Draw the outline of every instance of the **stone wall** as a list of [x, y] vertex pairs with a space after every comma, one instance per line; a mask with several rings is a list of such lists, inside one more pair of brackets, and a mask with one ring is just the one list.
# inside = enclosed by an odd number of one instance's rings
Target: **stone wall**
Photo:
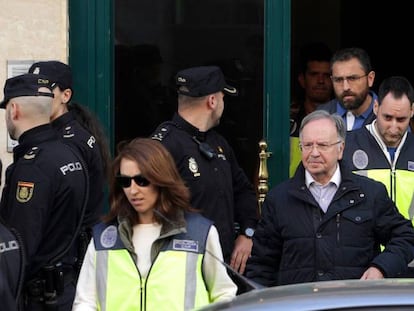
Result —
[[[18, 61], [59, 60], [63, 62], [67, 62], [68, 54], [68, 7], [67, 0], [0, 0], [0, 98], [3, 99], [3, 91], [4, 83], [8, 76], [8, 63]], [[12, 162], [12, 153], [7, 151], [8, 140], [7, 139], [7, 130], [5, 124], [4, 110], [0, 108], [0, 158], [3, 162], [2, 185], [4, 184], [4, 174], [5, 168]]]

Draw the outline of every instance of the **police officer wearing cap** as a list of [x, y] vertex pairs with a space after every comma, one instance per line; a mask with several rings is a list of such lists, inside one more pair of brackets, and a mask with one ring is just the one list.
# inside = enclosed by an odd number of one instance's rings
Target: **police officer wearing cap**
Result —
[[40, 74], [47, 76], [51, 80], [54, 96], [52, 104], [51, 125], [63, 139], [68, 144], [73, 148], [78, 151], [84, 160], [88, 169], [90, 190], [88, 204], [85, 213], [84, 222], [79, 237], [77, 260], [77, 267], [80, 268], [91, 234], [91, 229], [99, 220], [99, 218], [103, 213], [105, 198], [104, 192], [106, 183], [106, 173], [109, 161], [109, 149], [99, 123], [93, 115], [82, 106], [71, 102], [73, 93], [72, 80], [72, 71], [70, 66], [59, 61], [43, 61], [34, 63], [29, 69], [29, 73]]
[[109, 160], [108, 155], [109, 150], [106, 144], [106, 139], [100, 131], [100, 125], [94, 116], [82, 106], [71, 101], [73, 95], [72, 76], [72, 71], [70, 66], [59, 61], [41, 61], [33, 64], [29, 69], [29, 73], [39, 74], [47, 76], [52, 84], [54, 96], [52, 104], [51, 123], [52, 126], [64, 140], [64, 142], [75, 148], [83, 157], [87, 165], [90, 181], [90, 189], [88, 205], [85, 216], [85, 226], [90, 227], [99, 222], [99, 217], [103, 214], [104, 196], [106, 172]]
[[6, 109], [5, 114], [7, 128], [12, 138], [18, 140], [18, 144], [13, 151], [13, 163], [6, 169], [6, 180], [1, 199], [0, 214], [6, 223], [18, 231], [22, 238], [26, 260], [22, 299], [25, 305], [24, 310], [70, 310], [75, 292], [75, 282], [73, 276], [71, 246], [82, 219], [88, 192], [87, 172], [82, 164], [82, 160], [75, 151], [61, 141], [49, 123], [53, 95], [48, 78], [42, 75], [25, 74], [7, 79], [4, 89], [4, 99], [0, 104], [0, 108]]
[[[236, 271], [244, 273], [246, 262], [250, 255], [252, 246], [252, 239], [258, 218], [258, 212], [256, 196], [252, 185], [244, 172], [238, 164], [235, 154], [226, 139], [213, 129], [219, 124], [224, 108], [224, 95], [237, 95], [237, 90], [227, 84], [220, 68], [216, 66], [204, 66], [185, 69], [178, 72], [175, 78], [178, 89], [178, 111], [171, 120], [160, 125], [153, 134], [152, 138], [161, 141], [167, 148], [173, 156], [181, 175], [189, 186], [192, 197], [192, 206], [200, 210], [204, 216], [214, 221], [219, 233], [225, 260]], [[235, 232], [235, 222], [240, 226], [240, 231]]]

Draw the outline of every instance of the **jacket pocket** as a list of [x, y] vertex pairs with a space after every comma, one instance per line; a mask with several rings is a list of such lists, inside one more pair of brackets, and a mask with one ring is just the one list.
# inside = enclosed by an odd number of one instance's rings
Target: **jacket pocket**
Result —
[[368, 210], [347, 210], [342, 212], [342, 217], [354, 224], [356, 225], [363, 224], [367, 222], [371, 222], [373, 217], [372, 211]]
[[347, 247], [356, 247], [358, 248], [367, 246], [372, 244], [374, 240], [374, 234], [373, 227], [374, 223], [373, 218], [373, 213], [368, 210], [361, 210], [355, 209], [353, 210], [349, 210], [343, 211], [337, 219], [337, 240], [342, 246]]

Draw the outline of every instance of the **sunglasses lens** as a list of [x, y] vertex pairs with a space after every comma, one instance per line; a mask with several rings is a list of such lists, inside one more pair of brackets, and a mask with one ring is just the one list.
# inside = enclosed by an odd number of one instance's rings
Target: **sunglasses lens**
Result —
[[123, 176], [117, 176], [116, 179], [119, 185], [124, 188], [127, 188], [131, 186], [131, 182], [132, 178], [131, 177]]
[[136, 175], [138, 176], [134, 176], [133, 178], [136, 184], [142, 187], [145, 187], [149, 185], [151, 183], [148, 180], [140, 175]]
[[149, 185], [150, 183], [146, 178], [140, 175], [133, 176], [133, 177], [118, 175], [116, 178], [117, 182], [121, 187], [126, 188], [130, 187], [132, 179], [133, 179], [136, 184], [141, 187], [145, 187]]

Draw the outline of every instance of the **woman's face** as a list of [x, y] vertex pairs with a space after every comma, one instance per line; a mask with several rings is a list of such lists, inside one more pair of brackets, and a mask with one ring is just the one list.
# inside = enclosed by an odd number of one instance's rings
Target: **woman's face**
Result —
[[[153, 210], [156, 208], [156, 204], [159, 194], [158, 188], [150, 183], [146, 185], [145, 183], [138, 182], [139, 184], [132, 178], [130, 181], [130, 185], [122, 188], [128, 200], [133, 207], [138, 213], [139, 223], [150, 223], [154, 222], [154, 214]], [[133, 177], [141, 174], [139, 166], [136, 162], [125, 158], [122, 158], [120, 164], [120, 175], [127, 177]], [[144, 182], [145, 180], [145, 176], [141, 176], [144, 178]]]

